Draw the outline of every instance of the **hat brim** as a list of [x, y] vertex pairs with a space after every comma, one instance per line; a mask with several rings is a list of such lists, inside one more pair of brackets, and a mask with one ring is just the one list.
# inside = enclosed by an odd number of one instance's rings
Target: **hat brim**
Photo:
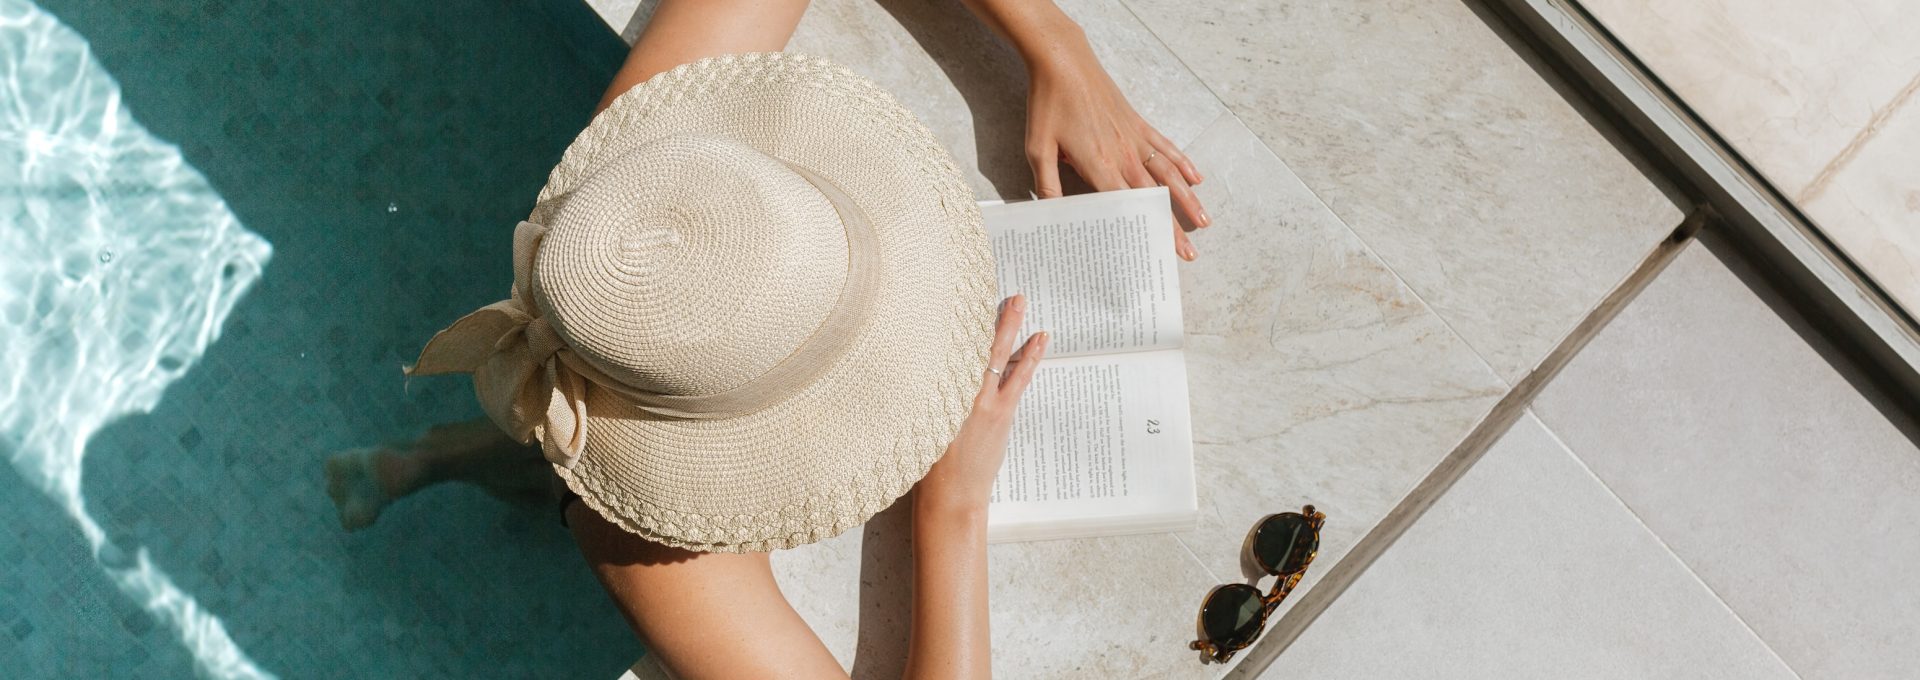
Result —
[[713, 57], [664, 72], [618, 96], [572, 143], [550, 176], [530, 220], [544, 224], [599, 166], [667, 134], [731, 138], [832, 180], [867, 213], [879, 241], [880, 278], [872, 315], [845, 352], [815, 383], [783, 401], [742, 417], [694, 420], [666, 419], [643, 412], [605, 390], [588, 390], [585, 449], [571, 467], [555, 465], [556, 472], [587, 505], [629, 532], [666, 545], [705, 552], [767, 551], [820, 541], [863, 523], [907, 492], [939, 457], [964, 421], [983, 378], [998, 295], [992, 256], [975, 200], [948, 153], [912, 114], [874, 83], [824, 59], [783, 53]]

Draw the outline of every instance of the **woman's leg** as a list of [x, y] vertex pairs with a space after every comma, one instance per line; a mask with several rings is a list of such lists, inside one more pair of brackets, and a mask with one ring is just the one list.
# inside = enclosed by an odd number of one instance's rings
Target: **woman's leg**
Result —
[[369, 526], [388, 503], [431, 485], [451, 479], [473, 483], [504, 501], [523, 504], [550, 504], [558, 499], [552, 470], [536, 445], [524, 445], [512, 440], [486, 418], [457, 423], [436, 425], [415, 441], [342, 451], [327, 458], [328, 493], [334, 499], [342, 525], [350, 530]]

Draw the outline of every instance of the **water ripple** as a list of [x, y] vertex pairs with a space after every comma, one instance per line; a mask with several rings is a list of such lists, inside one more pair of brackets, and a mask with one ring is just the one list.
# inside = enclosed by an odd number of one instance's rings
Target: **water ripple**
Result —
[[0, 0], [0, 370], [0, 449], [19, 474], [68, 512], [91, 546], [97, 564], [125, 594], [175, 631], [206, 678], [272, 678], [235, 645], [221, 621], [156, 567], [144, 546], [129, 550], [112, 542], [86, 508], [80, 483], [87, 438], [114, 418], [152, 410], [166, 386], [192, 367], [213, 340], [239, 297], [259, 278], [272, 250], [267, 242], [242, 227], [224, 202], [172, 145], [150, 135], [121, 106], [119, 87], [93, 59], [84, 39], [27, 0]]

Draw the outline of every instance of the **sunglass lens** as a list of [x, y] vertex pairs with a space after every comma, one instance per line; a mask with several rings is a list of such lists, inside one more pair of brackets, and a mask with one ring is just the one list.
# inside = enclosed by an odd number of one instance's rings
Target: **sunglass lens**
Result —
[[1260, 631], [1260, 617], [1263, 604], [1261, 593], [1253, 587], [1243, 584], [1229, 584], [1215, 589], [1209, 595], [1203, 606], [1201, 617], [1202, 633], [1217, 645], [1232, 648], [1246, 645]]
[[1318, 537], [1305, 516], [1295, 513], [1281, 513], [1268, 518], [1257, 528], [1252, 545], [1254, 556], [1261, 566], [1275, 574], [1289, 574], [1303, 570], [1308, 557], [1317, 549]]

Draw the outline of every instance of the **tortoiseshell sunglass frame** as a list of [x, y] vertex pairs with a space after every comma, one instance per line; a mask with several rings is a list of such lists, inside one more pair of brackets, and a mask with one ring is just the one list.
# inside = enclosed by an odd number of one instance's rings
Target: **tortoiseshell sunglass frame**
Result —
[[[1195, 620], [1195, 627], [1201, 638], [1190, 643], [1189, 648], [1203, 652], [1215, 663], [1227, 662], [1239, 651], [1251, 645], [1260, 638], [1269, 617], [1297, 585], [1317, 555], [1321, 530], [1326, 516], [1309, 503], [1299, 513], [1285, 512], [1266, 515], [1254, 524], [1243, 541], [1242, 550], [1271, 575], [1278, 576], [1279, 580], [1268, 594], [1262, 597], [1263, 604], [1254, 629], [1244, 640], [1221, 643], [1210, 639], [1205, 629], [1204, 618], [1208, 603], [1219, 589], [1247, 585], [1243, 584], [1222, 584], [1211, 589], [1203, 599]], [[1312, 547], [1296, 571], [1284, 573], [1278, 571], [1280, 565], [1267, 565], [1253, 549], [1253, 540], [1259, 529], [1275, 518], [1286, 515], [1296, 515], [1304, 518], [1312, 531]]]

